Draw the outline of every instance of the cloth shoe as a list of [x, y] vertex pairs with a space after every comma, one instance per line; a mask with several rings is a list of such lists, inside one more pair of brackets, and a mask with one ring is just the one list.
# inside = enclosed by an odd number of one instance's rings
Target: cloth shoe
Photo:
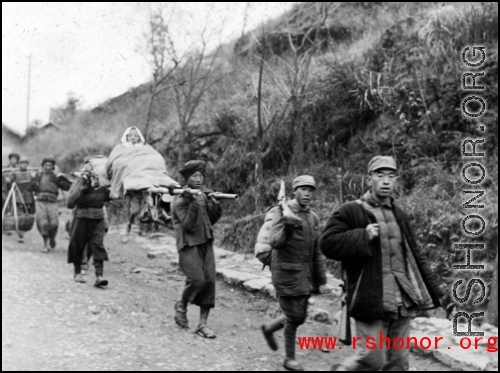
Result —
[[74, 277], [75, 282], [80, 283], [86, 283], [86, 281], [81, 274], [82, 273], [77, 273], [79, 274], [75, 274]]
[[283, 365], [285, 369], [292, 371], [302, 371], [304, 370], [302, 366], [297, 360], [289, 358], [286, 358]]
[[99, 287], [106, 287], [108, 285], [108, 281], [104, 279], [101, 276], [97, 276], [96, 278], [96, 282], [95, 282], [94, 286]]
[[274, 333], [266, 330], [266, 326], [264, 323], [261, 327], [261, 329], [265, 339], [266, 339], [267, 343], [271, 350], [276, 351], [278, 350], [278, 345], [276, 340], [274, 337]]

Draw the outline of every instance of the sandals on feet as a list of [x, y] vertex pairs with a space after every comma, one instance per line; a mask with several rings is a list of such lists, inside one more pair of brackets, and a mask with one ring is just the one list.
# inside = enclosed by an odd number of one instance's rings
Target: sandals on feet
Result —
[[199, 326], [195, 333], [204, 338], [213, 339], [217, 338], [216, 337], [216, 336], [213, 332], [207, 325]]
[[177, 301], [174, 306], [175, 314], [174, 321], [175, 319], [176, 324], [185, 329], [189, 328], [189, 323], [187, 317], [187, 310], [182, 307], [181, 302], [182, 301]]

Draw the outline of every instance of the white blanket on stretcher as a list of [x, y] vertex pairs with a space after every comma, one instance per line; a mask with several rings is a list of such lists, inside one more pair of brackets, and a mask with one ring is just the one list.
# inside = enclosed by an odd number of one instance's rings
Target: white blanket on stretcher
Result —
[[180, 184], [168, 175], [165, 162], [163, 158], [154, 148], [149, 145], [126, 147], [120, 144], [114, 148], [109, 157], [105, 167], [108, 176], [111, 181], [110, 194], [111, 198], [116, 199], [123, 198], [124, 194], [129, 191], [137, 191], [146, 190], [153, 187], [167, 187], [173, 184]]

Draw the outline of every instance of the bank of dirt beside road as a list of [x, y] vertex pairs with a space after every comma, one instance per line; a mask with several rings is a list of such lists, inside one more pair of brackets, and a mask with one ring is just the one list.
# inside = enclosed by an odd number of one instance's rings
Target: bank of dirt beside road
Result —
[[[275, 300], [257, 293], [249, 293], [236, 286], [218, 282], [216, 307], [209, 319], [209, 324], [218, 336], [216, 340], [206, 340], [194, 334], [198, 319], [198, 308], [189, 308], [190, 329], [186, 331], [180, 329], [173, 321], [173, 305], [180, 295], [184, 285], [184, 277], [168, 257], [147, 258], [146, 253], [133, 237], [125, 245], [116, 231], [107, 235], [105, 241], [111, 261], [105, 264], [105, 278], [110, 281], [109, 288], [104, 290], [93, 287], [94, 278], [92, 266], [87, 276], [87, 284], [78, 284], [73, 281], [72, 266], [66, 263], [67, 237], [61, 228], [59, 233], [58, 248], [48, 255], [40, 253], [41, 239], [35, 229], [26, 235], [26, 243], [18, 244], [16, 235], [2, 236], [2, 370], [254, 370], [283, 370], [284, 349], [282, 332], [278, 334], [279, 352], [270, 351], [261, 335], [260, 325], [281, 313]], [[297, 357], [307, 370], [329, 370], [331, 364], [339, 362], [354, 352], [348, 350], [325, 352], [314, 350], [298, 350]], [[301, 335], [326, 335], [334, 326], [309, 320], [299, 331]], [[448, 370], [445, 366], [433, 360], [413, 355], [411, 365], [420, 370]], [[328, 308], [333, 315], [338, 308], [337, 301], [322, 298], [317, 300], [316, 308]]]

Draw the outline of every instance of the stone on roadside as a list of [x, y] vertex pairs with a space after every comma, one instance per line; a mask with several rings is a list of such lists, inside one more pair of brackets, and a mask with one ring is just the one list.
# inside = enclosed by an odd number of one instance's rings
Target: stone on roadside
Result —
[[154, 239], [161, 238], [168, 236], [166, 233], [158, 232], [154, 232], [156, 233], [151, 233], [149, 237], [150, 239]]
[[449, 366], [454, 370], [461, 370], [484, 371], [490, 362], [489, 356], [479, 354], [474, 350], [464, 350], [460, 348], [453, 349], [429, 349], [436, 359]]
[[162, 257], [166, 257], [167, 255], [167, 253], [165, 252], [149, 252], [148, 251], [147, 256], [149, 259], [153, 259]]
[[490, 332], [494, 334], [498, 335], [498, 328], [488, 323], [484, 323], [481, 325], [481, 329], [485, 331]]
[[218, 272], [222, 275], [227, 283], [234, 285], [240, 285], [247, 281], [259, 278], [259, 276], [251, 273], [237, 271], [229, 269], [220, 269]]
[[241, 262], [245, 261], [245, 255], [241, 254], [235, 254], [231, 257], [231, 261], [234, 261]]
[[269, 278], [257, 278], [245, 282], [244, 281], [243, 286], [246, 290], [251, 291], [262, 291], [265, 287], [271, 283], [271, 279]]
[[219, 248], [215, 247], [214, 249], [214, 253], [216, 258], [224, 259], [234, 254], [233, 252]]
[[329, 321], [329, 312], [321, 309], [314, 309], [316, 310], [312, 310], [310, 314], [310, 317], [316, 321], [325, 323]]

